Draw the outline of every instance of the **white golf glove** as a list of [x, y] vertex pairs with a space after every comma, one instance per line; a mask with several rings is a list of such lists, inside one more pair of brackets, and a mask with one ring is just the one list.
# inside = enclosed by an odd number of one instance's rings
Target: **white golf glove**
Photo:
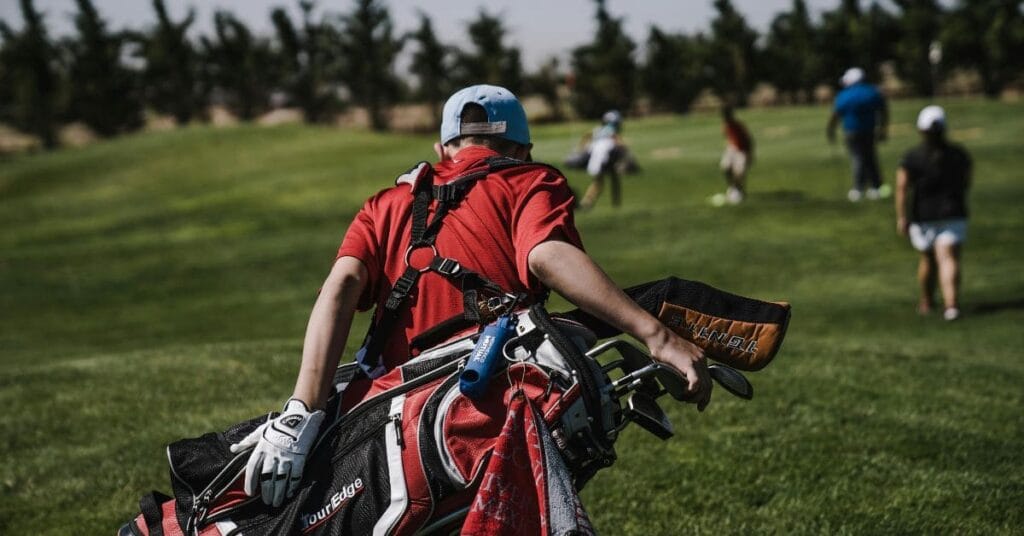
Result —
[[245, 470], [244, 481], [244, 492], [251, 497], [261, 492], [263, 502], [274, 507], [280, 506], [286, 497], [292, 496], [301, 478], [306, 458], [315, 440], [325, 415], [323, 411], [311, 411], [301, 400], [291, 399], [286, 402], [282, 413], [259, 427], [242, 440], [230, 447], [231, 453], [238, 453], [254, 447]]

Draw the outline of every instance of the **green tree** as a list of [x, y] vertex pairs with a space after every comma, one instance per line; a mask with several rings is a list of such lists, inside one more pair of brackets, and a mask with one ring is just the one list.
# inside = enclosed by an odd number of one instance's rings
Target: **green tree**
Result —
[[823, 81], [835, 86], [839, 76], [847, 69], [853, 66], [869, 67], [864, 62], [866, 57], [860, 53], [859, 49], [854, 42], [854, 35], [859, 33], [862, 16], [858, 0], [843, 0], [840, 6], [834, 10], [823, 12], [822, 17], [822, 24], [814, 47], [821, 53]]
[[416, 31], [407, 36], [416, 43], [416, 50], [412, 55], [412, 63], [410, 70], [418, 78], [418, 90], [417, 95], [421, 100], [429, 105], [435, 124], [441, 124], [441, 108], [445, 99], [453, 90], [450, 77], [451, 65], [451, 49], [440, 42], [435, 33], [430, 19], [427, 14], [420, 11], [420, 24]]
[[895, 47], [896, 69], [901, 78], [910, 84], [916, 94], [928, 96], [934, 95], [935, 86], [934, 73], [929, 60], [929, 52], [931, 44], [938, 39], [941, 27], [943, 11], [941, 5], [935, 0], [895, 0], [902, 11], [899, 23], [901, 35]]
[[5, 50], [8, 42], [3, 32], [9, 30], [6, 24], [0, 19], [0, 53], [0, 121], [9, 120], [13, 115], [14, 106], [13, 79], [11, 72], [11, 67], [7, 65], [9, 55]]
[[553, 57], [546, 62], [542, 64], [536, 72], [526, 75], [524, 82], [524, 93], [538, 95], [542, 97], [551, 111], [546, 120], [553, 121], [560, 121], [564, 119], [564, 114], [562, 110], [562, 101], [559, 91], [565, 77], [560, 70], [559, 60]]
[[502, 86], [517, 94], [522, 90], [523, 76], [520, 52], [518, 48], [506, 46], [505, 41], [507, 31], [499, 17], [490, 15], [482, 9], [475, 20], [470, 21], [467, 28], [472, 49], [468, 52], [457, 53], [458, 78], [462, 85], [485, 83]]
[[866, 14], [863, 29], [864, 34], [861, 38], [861, 45], [866, 51], [867, 57], [866, 64], [876, 70], [882, 63], [896, 59], [898, 45], [902, 34], [902, 30], [899, 18], [891, 12], [886, 9], [877, 1], [873, 1]]
[[0, 21], [0, 36], [3, 40], [3, 46], [0, 50], [0, 62], [4, 67], [0, 84], [5, 86], [9, 103], [5, 108], [8, 115], [5, 119], [11, 121], [14, 126], [38, 137], [45, 148], [51, 149], [57, 147], [56, 122], [60, 79], [57, 67], [58, 51], [48, 36], [41, 14], [35, 9], [32, 0], [21, 0], [20, 5], [24, 23], [20, 32], [16, 32], [4, 23]]
[[612, 18], [606, 9], [604, 0], [595, 0], [597, 29], [593, 42], [572, 50], [572, 65], [574, 80], [574, 107], [579, 115], [589, 118], [597, 118], [610, 109], [629, 110], [632, 106], [636, 89], [635, 77], [638, 70], [633, 55], [635, 44], [623, 31], [621, 18]]
[[385, 130], [388, 125], [387, 113], [390, 106], [399, 98], [401, 86], [393, 70], [394, 60], [403, 47], [403, 40], [395, 37], [389, 12], [381, 0], [357, 0], [353, 11], [341, 18], [340, 39], [342, 53], [346, 60], [344, 64], [344, 77], [354, 102], [366, 108], [370, 118], [371, 126], [374, 130]]
[[254, 36], [246, 25], [229, 12], [219, 10], [214, 13], [214, 35], [210, 37], [205, 36], [201, 38], [204, 72], [207, 83], [233, 113], [243, 120], [250, 120], [267, 109], [274, 80], [274, 56], [267, 41]]
[[98, 134], [107, 137], [138, 128], [142, 125], [142, 103], [135, 74], [123, 65], [121, 57], [126, 48], [127, 36], [122, 33], [110, 33], [91, 0], [77, 0], [78, 11], [74, 19], [77, 35], [66, 43], [69, 58], [68, 77], [68, 113], [70, 119], [82, 121]]
[[942, 32], [942, 41], [945, 45], [945, 54], [952, 65], [976, 70], [981, 80], [984, 93], [991, 98], [997, 97], [1004, 87], [1024, 71], [1024, 58], [1021, 53], [1024, 48], [1024, 23], [1020, 0], [961, 0], [952, 11]]
[[815, 87], [821, 78], [819, 57], [816, 47], [816, 29], [811, 19], [804, 0], [793, 0], [791, 10], [777, 15], [772, 22], [767, 35], [763, 58], [764, 64], [762, 71], [763, 78], [775, 86], [777, 90], [789, 96], [791, 100], [807, 102], [812, 98]]
[[707, 60], [712, 72], [710, 87], [721, 98], [732, 101], [740, 105], [744, 105], [756, 81], [755, 64], [757, 51], [755, 47], [758, 35], [747, 23], [742, 14], [737, 11], [729, 0], [715, 0], [714, 5], [717, 13], [711, 24], [711, 53]]
[[135, 36], [140, 46], [140, 54], [145, 63], [142, 75], [145, 101], [148, 106], [159, 112], [172, 115], [178, 124], [185, 124], [202, 111], [205, 101], [205, 92], [198, 82], [200, 65], [198, 55], [186, 33], [195, 20], [195, 12], [192, 8], [181, 22], [175, 22], [170, 18], [163, 0], [153, 0], [153, 6], [157, 16], [157, 23], [147, 34]]
[[315, 4], [311, 1], [299, 1], [303, 15], [301, 28], [296, 28], [284, 8], [277, 8], [272, 11], [271, 18], [276, 31], [282, 75], [282, 84], [292, 103], [302, 110], [305, 121], [309, 123], [322, 122], [329, 118], [339, 103], [335, 93], [333, 82], [338, 76], [340, 60], [335, 53], [338, 47], [336, 32], [328, 25], [321, 22], [314, 22], [312, 14]]
[[655, 26], [651, 26], [646, 45], [646, 56], [640, 77], [643, 90], [650, 100], [653, 108], [657, 110], [684, 113], [688, 111], [693, 102], [705, 85], [703, 68], [706, 55], [702, 51], [707, 48], [702, 39], [689, 37], [681, 34], [666, 34]]
[[859, 0], [842, 0], [841, 4], [836, 10], [824, 12], [821, 30], [818, 35], [817, 47], [821, 54], [823, 82], [836, 85], [841, 74], [849, 67], [856, 66], [863, 68], [870, 78], [877, 79], [880, 65], [885, 61], [893, 58], [896, 44], [899, 40], [900, 30], [898, 20], [878, 3], [874, 1], [866, 13], [861, 9]]

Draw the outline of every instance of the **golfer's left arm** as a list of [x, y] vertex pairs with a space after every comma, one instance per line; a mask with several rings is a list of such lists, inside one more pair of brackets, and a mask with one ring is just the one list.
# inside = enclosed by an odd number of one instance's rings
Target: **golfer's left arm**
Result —
[[650, 350], [654, 358], [669, 365], [686, 377], [692, 399], [697, 405], [699, 410], [703, 410], [710, 398], [711, 390], [710, 379], [703, 350], [694, 344], [678, 336], [626, 295], [585, 252], [566, 242], [551, 240], [535, 246], [528, 255], [529, 270], [543, 283], [586, 312], [642, 341]]

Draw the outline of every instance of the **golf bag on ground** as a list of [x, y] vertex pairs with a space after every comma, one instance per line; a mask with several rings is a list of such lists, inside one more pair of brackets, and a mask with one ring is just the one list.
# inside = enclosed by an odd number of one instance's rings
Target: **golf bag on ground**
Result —
[[[118, 536], [201, 536], [305, 534], [445, 534], [459, 528], [462, 534], [588, 534], [593, 532], [576, 492], [598, 471], [615, 461], [614, 441], [622, 427], [633, 421], [664, 440], [672, 436], [672, 426], [655, 400], [665, 393], [683, 401], [687, 384], [675, 371], [652, 361], [648, 355], [619, 339], [597, 345], [597, 339], [617, 335], [618, 331], [579, 310], [552, 319], [541, 305], [516, 313], [515, 335], [501, 350], [508, 367], [500, 367], [481, 397], [471, 400], [460, 391], [459, 380], [480, 336], [479, 332], [453, 338], [372, 381], [354, 364], [339, 367], [321, 433], [307, 460], [300, 490], [278, 509], [243, 493], [243, 475], [249, 452], [232, 454], [228, 448], [267, 420], [267, 416], [240, 423], [224, 431], [173, 443], [167, 448], [174, 498], [151, 492], [140, 501], [141, 514], [122, 528]], [[699, 283], [671, 278], [626, 289], [629, 296], [685, 337], [703, 346], [708, 357], [751, 370], [763, 368], [779, 349], [788, 324], [789, 306], [731, 295]], [[711, 377], [732, 393], [747, 399], [753, 394], [748, 382], [737, 371], [714, 365]], [[614, 349], [621, 357], [603, 365], [596, 358]]]

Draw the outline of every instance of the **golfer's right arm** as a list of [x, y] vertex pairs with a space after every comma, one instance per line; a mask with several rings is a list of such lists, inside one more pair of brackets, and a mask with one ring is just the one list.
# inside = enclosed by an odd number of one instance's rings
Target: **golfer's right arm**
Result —
[[346, 343], [357, 304], [366, 284], [368, 274], [364, 263], [355, 257], [343, 256], [336, 261], [323, 286], [311, 312], [304, 340], [302, 360], [293, 396], [314, 409], [322, 409], [325, 405], [331, 389], [331, 383]]
[[837, 112], [833, 111], [830, 116], [828, 123], [826, 127], [826, 137], [830, 143], [834, 143], [836, 139], [836, 129], [838, 125], [840, 118]]
[[367, 271], [362, 262], [353, 257], [341, 257], [336, 261], [325, 282], [313, 308], [307, 328], [301, 365], [293, 396], [286, 403], [280, 415], [270, 418], [230, 448], [232, 454], [249, 451], [244, 478], [244, 492], [251, 496], [260, 495], [264, 503], [277, 507], [294, 494], [300, 484], [306, 457], [314, 443], [325, 415], [323, 411], [337, 365], [346, 342], [353, 315], [367, 278]]
[[566, 242], [552, 240], [541, 243], [532, 249], [528, 257], [529, 270], [543, 283], [586, 312], [643, 342], [651, 352], [654, 358], [671, 366], [686, 377], [693, 402], [697, 403], [699, 410], [703, 410], [710, 398], [711, 384], [703, 349], [675, 334], [626, 295], [585, 252]]

